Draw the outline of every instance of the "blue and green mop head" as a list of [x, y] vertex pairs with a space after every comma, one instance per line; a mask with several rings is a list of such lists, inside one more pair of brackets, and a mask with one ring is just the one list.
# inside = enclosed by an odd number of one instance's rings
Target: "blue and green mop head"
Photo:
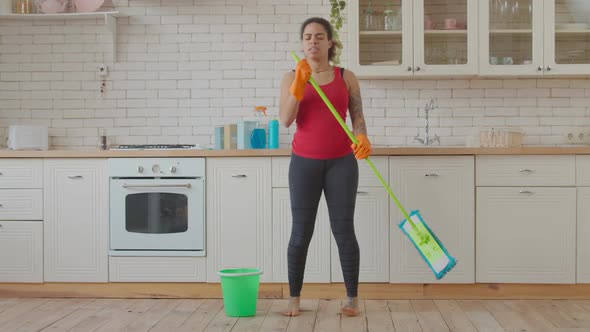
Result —
[[[409, 239], [433, 272], [437, 280], [443, 278], [457, 263], [456, 259], [451, 256], [440, 241], [428, 226], [417, 210], [412, 211], [410, 215], [408, 214], [369, 158], [364, 158], [390, 196], [402, 213], [405, 219], [400, 222], [399, 227], [402, 231]], [[341, 126], [345, 131], [354, 144], [358, 143], [355, 137], [329, 100], [314, 79], [310, 77], [310, 82]], [[291, 52], [293, 58], [297, 63], [299, 59], [295, 53]]]

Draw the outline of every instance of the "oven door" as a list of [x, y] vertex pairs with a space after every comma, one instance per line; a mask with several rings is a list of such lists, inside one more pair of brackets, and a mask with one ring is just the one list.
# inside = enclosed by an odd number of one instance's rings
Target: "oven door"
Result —
[[204, 179], [158, 179], [110, 179], [110, 250], [132, 250], [136, 251], [147, 250], [192, 251], [199, 250], [204, 250], [204, 221], [205, 217], [204, 186]]

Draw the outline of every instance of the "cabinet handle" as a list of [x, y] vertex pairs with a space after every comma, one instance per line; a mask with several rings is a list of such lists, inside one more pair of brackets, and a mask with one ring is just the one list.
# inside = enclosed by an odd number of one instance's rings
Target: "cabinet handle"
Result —
[[549, 71], [553, 70], [552, 69], [552, 67], [551, 66], [547, 66], [546, 70]]
[[410, 72], [412, 71], [412, 67], [410, 66], [408, 66], [407, 71]]
[[437, 177], [440, 176], [436, 173], [426, 173], [425, 176], [428, 177]]
[[69, 175], [68, 178], [73, 179], [81, 179], [84, 177], [80, 175]]
[[368, 192], [366, 191], [357, 191], [357, 194], [368, 194]]
[[522, 194], [534, 194], [534, 192], [529, 190], [520, 190], [519, 193]]
[[538, 66], [537, 71], [542, 71], [543, 70], [542, 66]]
[[522, 173], [533, 173], [534, 171], [535, 170], [527, 169], [520, 169], [519, 172]]
[[244, 174], [235, 174], [233, 175], [232, 176], [232, 177], [237, 178], [244, 178], [247, 176]]
[[3, 204], [0, 204], [0, 208], [3, 207]]
[[419, 67], [418, 65], [416, 68], [416, 71], [420, 71], [421, 69], [420, 65]]
[[2, 226], [4, 225], [0, 224], [0, 230], [4, 227]]
[[4, 175], [2, 174], [4, 173], [0, 172], [0, 176]]

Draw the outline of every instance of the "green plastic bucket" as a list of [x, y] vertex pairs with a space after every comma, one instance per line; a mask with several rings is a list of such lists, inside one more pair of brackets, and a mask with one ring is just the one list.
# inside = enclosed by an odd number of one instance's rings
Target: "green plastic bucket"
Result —
[[236, 269], [222, 269], [217, 273], [220, 277], [225, 311], [226, 315], [232, 317], [245, 317], [254, 316], [256, 313], [259, 284], [259, 276], [263, 273], [259, 269], [251, 268], [238, 268]]

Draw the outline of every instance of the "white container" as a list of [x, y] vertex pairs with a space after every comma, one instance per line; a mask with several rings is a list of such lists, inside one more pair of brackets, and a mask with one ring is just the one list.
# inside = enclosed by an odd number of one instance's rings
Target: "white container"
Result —
[[12, 14], [13, 12], [13, 4], [12, 0], [0, 0], [0, 15], [8, 14]]
[[10, 125], [8, 133], [8, 148], [12, 150], [48, 150], [48, 145], [49, 138], [47, 126], [37, 125]]

